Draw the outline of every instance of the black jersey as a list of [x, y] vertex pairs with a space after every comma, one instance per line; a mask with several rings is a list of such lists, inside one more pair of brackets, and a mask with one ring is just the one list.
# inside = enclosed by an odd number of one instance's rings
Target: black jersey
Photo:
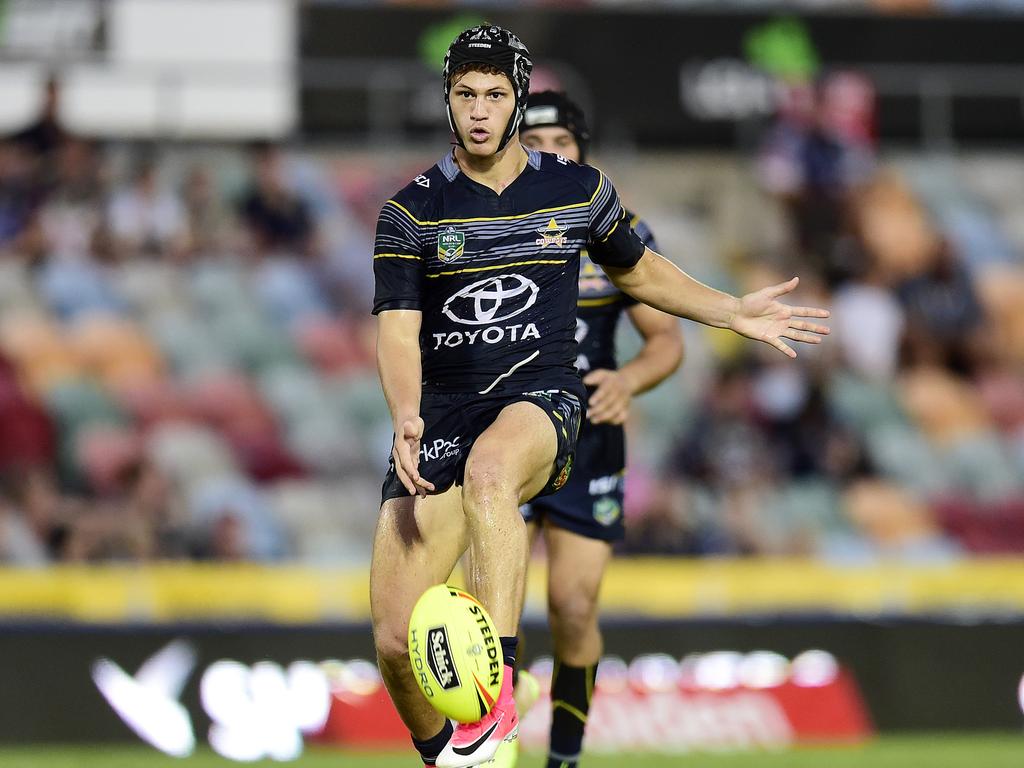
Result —
[[495, 394], [551, 389], [580, 390], [575, 333], [581, 250], [586, 248], [593, 263], [632, 267], [644, 253], [644, 244], [633, 231], [612, 183], [597, 169], [554, 155], [530, 150], [526, 168], [500, 195], [462, 174], [450, 153], [385, 203], [379, 215], [374, 254], [376, 290], [373, 313], [394, 309], [416, 309], [422, 312], [421, 340], [423, 391]]
[[[576, 365], [582, 374], [598, 369], [616, 370], [615, 342], [616, 328], [622, 312], [637, 303], [635, 299], [620, 291], [590, 257], [585, 249], [581, 256], [576, 337], [579, 347]], [[653, 234], [647, 224], [637, 216], [627, 211], [630, 226], [645, 245], [653, 251], [658, 251]]]

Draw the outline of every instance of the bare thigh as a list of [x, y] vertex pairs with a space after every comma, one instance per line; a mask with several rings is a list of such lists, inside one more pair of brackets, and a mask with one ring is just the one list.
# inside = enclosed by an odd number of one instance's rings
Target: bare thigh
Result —
[[462, 508], [460, 490], [454, 486], [442, 494], [423, 498], [406, 496], [386, 501], [382, 506], [375, 535], [370, 578], [371, 613], [378, 646], [399, 642], [404, 652], [409, 617], [417, 599], [429, 587], [447, 580], [455, 564], [467, 546], [466, 522]]

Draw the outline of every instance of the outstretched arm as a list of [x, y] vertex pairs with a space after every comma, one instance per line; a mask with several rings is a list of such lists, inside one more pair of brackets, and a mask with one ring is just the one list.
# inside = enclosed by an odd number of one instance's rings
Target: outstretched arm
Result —
[[830, 331], [827, 327], [803, 318], [828, 318], [828, 310], [812, 307], [795, 307], [784, 304], [778, 300], [798, 286], [798, 278], [759, 290], [739, 298], [704, 285], [681, 270], [671, 262], [647, 248], [639, 261], [632, 268], [603, 267], [618, 288], [645, 304], [677, 316], [692, 319], [714, 327], [727, 328], [749, 338], [770, 344], [788, 356], [795, 357], [796, 353], [785, 340], [816, 344]]
[[395, 440], [392, 454], [397, 475], [410, 495], [424, 494], [435, 489], [433, 485], [418, 474], [420, 443], [425, 425], [419, 413], [421, 397], [421, 354], [419, 337], [422, 315], [419, 310], [390, 310], [379, 312], [377, 348], [378, 371], [384, 393], [393, 421]]

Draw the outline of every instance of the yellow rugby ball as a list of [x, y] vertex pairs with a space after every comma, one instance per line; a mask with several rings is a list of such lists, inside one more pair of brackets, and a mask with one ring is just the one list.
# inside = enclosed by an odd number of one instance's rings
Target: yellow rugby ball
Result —
[[410, 659], [414, 676], [420, 689], [431, 705], [448, 718], [464, 723], [477, 722], [491, 710], [500, 692], [504, 671], [501, 648], [497, 632], [487, 612], [477, 599], [463, 590], [440, 583], [426, 590], [417, 602], [410, 617], [408, 638]]

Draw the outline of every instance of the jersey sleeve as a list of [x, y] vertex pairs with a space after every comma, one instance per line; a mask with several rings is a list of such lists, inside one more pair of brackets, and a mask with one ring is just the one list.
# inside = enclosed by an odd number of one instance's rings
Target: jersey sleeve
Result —
[[[645, 220], [627, 211], [627, 214], [630, 218], [630, 226], [646, 247], [658, 253], [658, 246], [653, 232]], [[630, 307], [639, 303], [638, 301], [627, 294], [623, 293], [623, 306]]]
[[377, 314], [383, 311], [401, 309], [420, 309], [424, 267], [423, 250], [418, 226], [409, 213], [393, 200], [389, 200], [384, 205], [378, 217], [373, 260], [375, 284], [375, 292], [372, 313]]
[[641, 258], [646, 247], [631, 227], [628, 216], [611, 181], [601, 171], [595, 171], [597, 175], [596, 187], [590, 202], [588, 252], [594, 262], [606, 266], [625, 268], [633, 267]]

